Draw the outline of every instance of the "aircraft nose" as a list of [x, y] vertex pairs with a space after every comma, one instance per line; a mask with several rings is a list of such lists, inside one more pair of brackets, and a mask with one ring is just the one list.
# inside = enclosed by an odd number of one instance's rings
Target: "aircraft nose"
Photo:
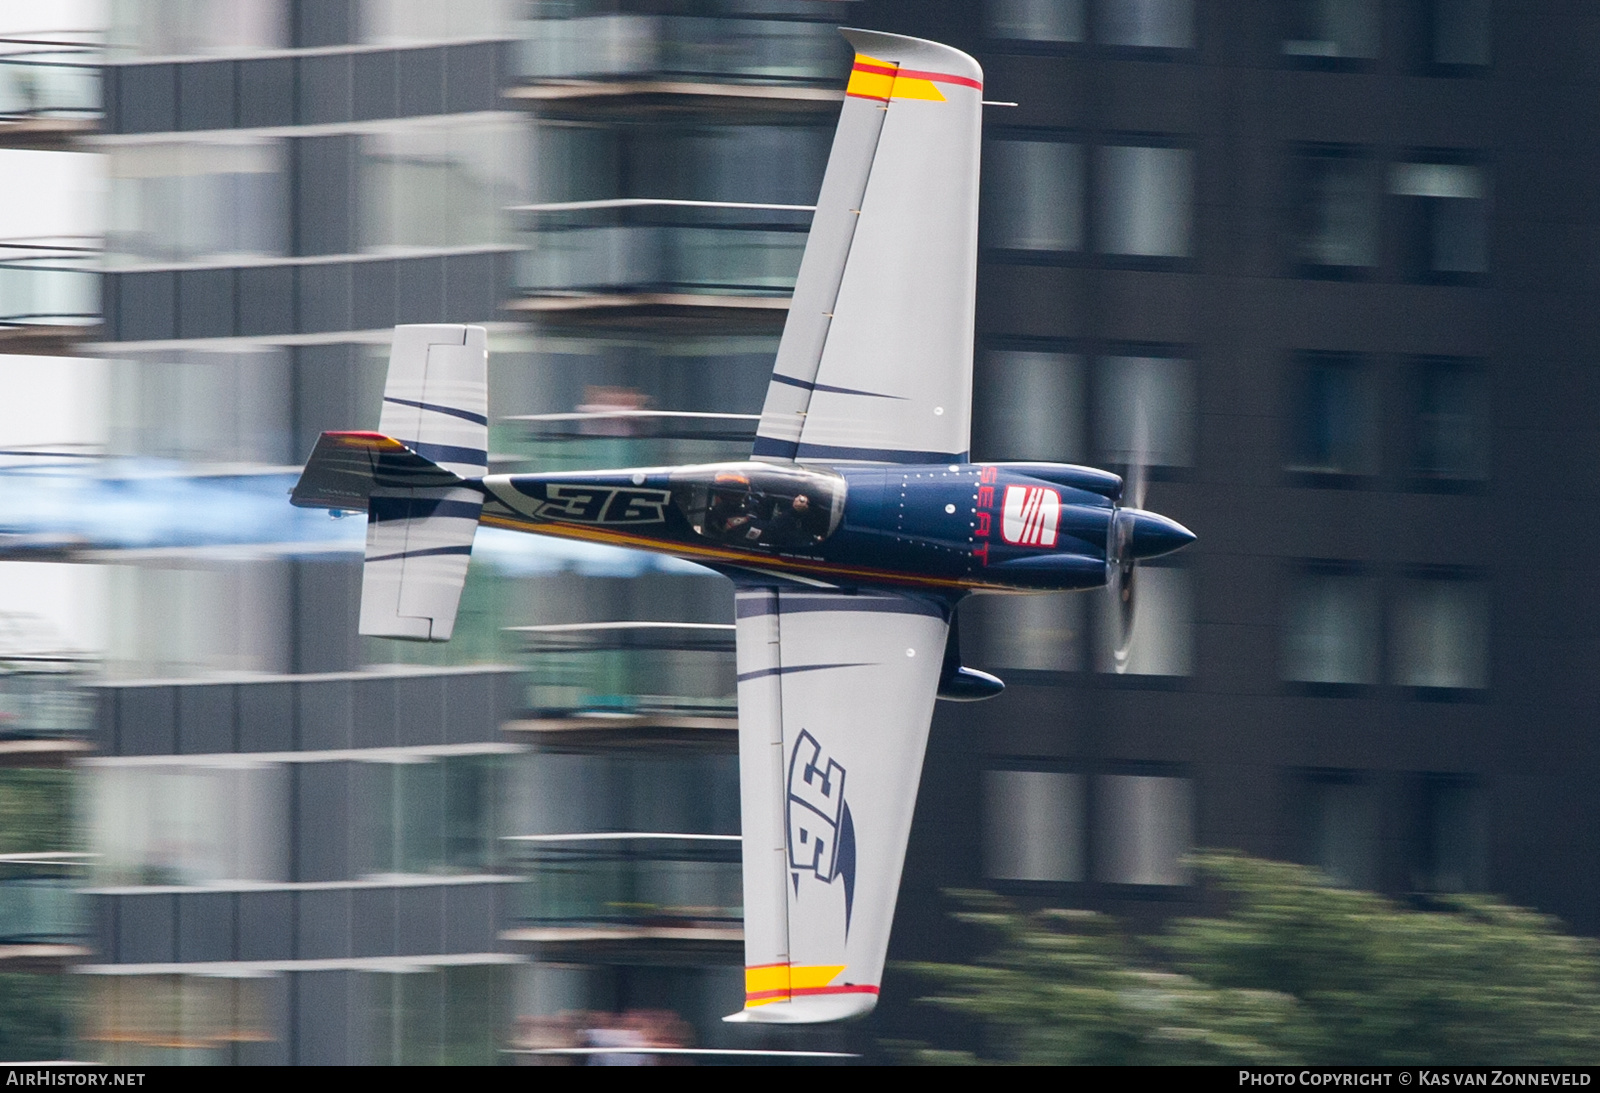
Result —
[[1139, 559], [1155, 557], [1175, 551], [1194, 541], [1197, 536], [1182, 525], [1173, 520], [1158, 514], [1141, 510], [1127, 510], [1133, 518], [1133, 528], [1127, 551], [1129, 557]]

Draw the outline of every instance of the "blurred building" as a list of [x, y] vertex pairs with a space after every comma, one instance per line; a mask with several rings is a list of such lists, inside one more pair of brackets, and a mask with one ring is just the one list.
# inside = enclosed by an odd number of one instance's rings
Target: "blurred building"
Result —
[[[103, 681], [95, 687], [97, 754], [82, 765], [81, 816], [93, 858], [91, 959], [77, 968], [83, 999], [79, 1035], [84, 1055], [119, 1062], [498, 1062], [510, 1023], [516, 955], [501, 939], [517, 878], [502, 868], [505, 787], [519, 751], [500, 728], [521, 701], [513, 669], [497, 664], [495, 632], [424, 664], [404, 665], [395, 649], [355, 637], [361, 554], [333, 531], [306, 539], [277, 516], [232, 543], [217, 540], [202, 515], [186, 538], [169, 518], [152, 546], [108, 550], [87, 560], [102, 567], [109, 622]], [[515, 266], [504, 208], [522, 201], [528, 169], [525, 119], [502, 103], [514, 51], [508, 5], [245, 1], [179, 5], [138, 0], [111, 6], [98, 151], [105, 157], [109, 204], [96, 352], [107, 362], [107, 464], [145, 504], [160, 481], [279, 496], [321, 429], [375, 424], [391, 326], [398, 322], [497, 321]]]
[[[69, 558], [105, 611], [107, 641], [80, 788], [83, 850], [97, 855], [81, 926], [68, 902], [36, 943], [87, 946], [81, 1050], [115, 1060], [453, 1061], [646, 1038], [715, 1047], [758, 1046], [717, 1021], [742, 999], [730, 587], [700, 570], [481, 534], [455, 642], [429, 650], [355, 638], [360, 528], [277, 524], [237, 498], [278, 496], [322, 428], [375, 426], [390, 325], [416, 321], [485, 322], [491, 330], [492, 460], [498, 469], [690, 461], [743, 455], [762, 399], [850, 57], [831, 27], [847, 22], [947, 41], [975, 54], [987, 72], [974, 457], [1153, 465], [1150, 504], [1198, 532], [1197, 545], [1140, 573], [1134, 644], [1120, 673], [1098, 595], [972, 599], [960, 609], [967, 662], [1007, 679], [1000, 699], [937, 709], [880, 1014], [864, 1030], [823, 1030], [807, 1046], [927, 1033], [893, 962], [959, 952], [942, 890], [975, 886], [1152, 921], [1199, 907], [1182, 856], [1201, 845], [1314, 863], [1340, 882], [1411, 896], [1488, 890], [1600, 931], [1593, 842], [1595, 583], [1584, 551], [1590, 527], [1595, 275], [1584, 245], [1600, 220], [1590, 184], [1600, 21], [1548, 0], [1303, 0], [1230, 4], [1197, 0], [723, 0], [691, 4], [234, 0], [115, 3], [98, 123], [70, 57], [48, 86], [30, 75], [0, 114], [0, 143], [92, 147], [107, 157], [110, 203], [99, 303], [75, 245], [0, 259], [0, 336], [31, 351], [92, 338], [105, 366], [110, 478], [91, 496], [108, 513], [160, 512], [150, 541], [6, 540], [14, 556]], [[65, 889], [76, 844], [61, 843], [12, 887]], [[240, 533], [187, 532], [189, 509], [225, 512]]]
[[1486, 890], [1557, 915], [1579, 932], [1600, 930], [1593, 841], [1594, 598], [1590, 458], [1595, 271], [1583, 245], [1600, 216], [1588, 178], [1596, 130], [1594, 16], [1555, 4], [1513, 5], [1486, 0], [1325, 0], [1232, 4], [1185, 0], [994, 0], [983, 5], [866, 3], [864, 23], [960, 44], [983, 62], [986, 98], [1019, 104], [987, 110], [973, 455], [1126, 465], [1142, 447], [1153, 464], [1150, 504], [1198, 532], [1197, 545], [1141, 574], [1135, 636], [1125, 673], [1117, 673], [1106, 604], [1093, 596], [972, 601], [962, 607], [969, 660], [1006, 678], [1009, 690], [991, 704], [939, 709], [891, 956], [935, 955], [949, 935], [938, 890], [984, 884], [1021, 897], [1097, 907], [1144, 920], [1197, 908], [1180, 856], [1192, 846], [1221, 846], [1311, 863], [1343, 883], [1404, 895]]
[[[718, 1019], [743, 1003], [730, 589], [698, 568], [482, 535], [455, 642], [428, 649], [355, 638], [360, 543], [343, 524], [309, 531], [289, 512], [229, 541], [210, 528], [173, 539], [168, 510], [152, 543], [72, 555], [102, 569], [111, 619], [93, 758], [82, 766], [83, 821], [96, 866], [82, 1042], [87, 1053], [121, 1061], [491, 1061], [500, 1054], [630, 1041], [733, 1047]], [[129, 489], [148, 507], [152, 475], [253, 496], [285, 482], [323, 428], [374, 426], [393, 323], [467, 320], [489, 325], [495, 468], [598, 465], [743, 455], [770, 367], [849, 60], [827, 2], [713, 6], [693, 14], [499, 3], [369, 3], [214, 3], [188, 13], [155, 2], [114, 7], [99, 137], [110, 180], [98, 352], [108, 363], [108, 466], [140, 469]]]

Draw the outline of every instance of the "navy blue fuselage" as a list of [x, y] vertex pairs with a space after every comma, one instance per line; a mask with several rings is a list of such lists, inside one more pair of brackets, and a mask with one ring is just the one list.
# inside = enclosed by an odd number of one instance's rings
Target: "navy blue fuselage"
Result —
[[1080, 589], [1105, 585], [1113, 521], [1125, 519], [1134, 556], [1147, 557], [1178, 548], [1194, 538], [1178, 524], [1156, 515], [1119, 507], [1121, 479], [1104, 471], [1067, 465], [1006, 463], [820, 467], [744, 462], [668, 468], [485, 477], [483, 524], [669, 553], [717, 568], [757, 572], [846, 587], [1019, 590]]

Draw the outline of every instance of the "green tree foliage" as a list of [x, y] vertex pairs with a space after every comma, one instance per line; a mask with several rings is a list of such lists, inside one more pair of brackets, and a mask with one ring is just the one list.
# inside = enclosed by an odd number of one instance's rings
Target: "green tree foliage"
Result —
[[1210, 854], [1196, 861], [1201, 878], [1225, 897], [1226, 909], [1214, 917], [1177, 920], [1158, 938], [1128, 939], [1106, 915], [1061, 911], [1022, 913], [992, 893], [963, 893], [960, 919], [993, 934], [996, 947], [976, 965], [922, 964], [912, 969], [935, 987], [925, 1001], [968, 1016], [978, 1026], [983, 1046], [978, 1054], [922, 1050], [923, 1061], [1000, 1061], [1024, 1063], [1587, 1064], [1600, 1054], [1600, 964], [1593, 942], [1561, 934], [1553, 919], [1478, 897], [1454, 897], [1430, 911], [1408, 910], [1373, 894], [1335, 888], [1314, 870], [1227, 854]]
[[[70, 1059], [74, 1051], [70, 1034], [73, 986], [67, 975], [43, 971], [0, 973], [0, 1061]], [[72, 801], [73, 772], [61, 769], [0, 769], [0, 855], [69, 851], [77, 848]], [[0, 936], [13, 937], [13, 931], [30, 929], [36, 920], [26, 909], [33, 905], [29, 900], [7, 898], [12, 894], [0, 889]], [[0, 881], [24, 885], [35, 881], [42, 875], [60, 875], [51, 868], [27, 864], [0, 864]]]
[[60, 769], [26, 769], [0, 769], [0, 854], [47, 852], [75, 849], [72, 803], [73, 772]]
[[43, 1061], [73, 1058], [77, 1049], [72, 1038], [70, 1017], [74, 1009], [73, 984], [67, 975], [52, 973], [9, 973], [0, 973], [0, 1061]]

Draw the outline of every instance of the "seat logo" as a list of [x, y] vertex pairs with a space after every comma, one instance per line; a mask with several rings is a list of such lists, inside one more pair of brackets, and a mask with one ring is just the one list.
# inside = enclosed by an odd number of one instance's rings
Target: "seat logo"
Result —
[[1056, 546], [1060, 511], [1060, 498], [1058, 492], [1052, 488], [1014, 485], [1006, 488], [1003, 504], [1002, 535], [1005, 542], [1025, 546], [1052, 547]]

